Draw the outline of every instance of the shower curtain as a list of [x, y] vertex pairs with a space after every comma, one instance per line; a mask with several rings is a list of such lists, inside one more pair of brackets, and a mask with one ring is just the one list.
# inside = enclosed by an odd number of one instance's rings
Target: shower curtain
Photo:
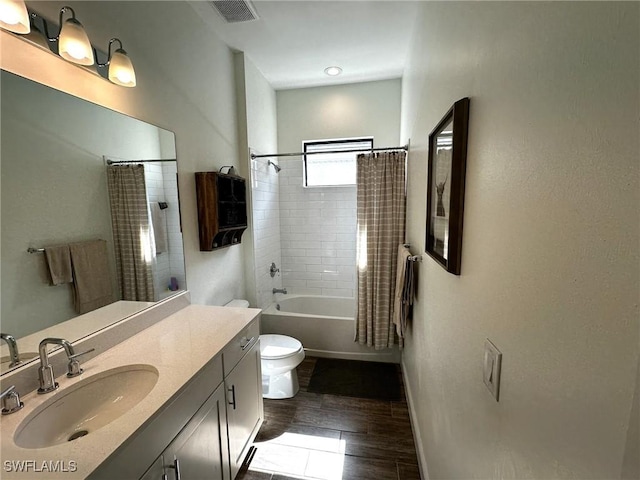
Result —
[[357, 155], [357, 282], [358, 302], [355, 339], [359, 344], [372, 346], [376, 349], [392, 347], [394, 343], [394, 326], [391, 316], [394, 297], [396, 265], [398, 245], [404, 242], [405, 230], [405, 165], [406, 153], [402, 151], [365, 154]]
[[155, 301], [153, 282], [152, 266], [154, 258], [152, 235], [150, 224], [143, 164], [136, 165], [115, 165], [107, 166], [108, 187], [110, 199], [117, 273], [122, 299], [132, 301]]

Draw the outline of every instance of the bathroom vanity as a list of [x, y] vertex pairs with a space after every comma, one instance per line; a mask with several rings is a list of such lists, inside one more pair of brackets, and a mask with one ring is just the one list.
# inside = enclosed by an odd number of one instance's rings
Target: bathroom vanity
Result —
[[[236, 475], [263, 421], [259, 340], [259, 310], [189, 305], [84, 363], [84, 374], [74, 378], [57, 377], [61, 388], [49, 394], [22, 393], [23, 410], [0, 418], [2, 448], [2, 478], [127, 479], [210, 479], [232, 480]], [[121, 413], [112, 413], [119, 402], [132, 402]], [[82, 419], [72, 418], [76, 410], [88, 410]], [[71, 441], [66, 440], [83, 429], [89, 432]], [[95, 424], [102, 416], [104, 425]]]

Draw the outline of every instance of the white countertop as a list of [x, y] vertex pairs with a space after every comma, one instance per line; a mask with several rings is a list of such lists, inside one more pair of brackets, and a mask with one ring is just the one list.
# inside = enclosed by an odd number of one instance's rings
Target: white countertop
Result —
[[[37, 354], [40, 340], [49, 337], [67, 339], [73, 342], [116, 322], [157, 304], [153, 302], [128, 301], [118, 301], [78, 316], [23, 337], [17, 338], [18, 348], [20, 354], [30, 353]], [[3, 357], [8, 356], [9, 348], [3, 341], [0, 345], [0, 351]], [[8, 369], [8, 364], [4, 364], [1, 374]]]
[[[84, 374], [74, 378], [58, 377], [60, 388], [51, 394], [38, 395], [35, 391], [21, 397], [25, 407], [17, 413], [0, 417], [1, 465], [0, 476], [4, 479], [20, 478], [57, 479], [78, 479], [87, 477], [96, 468], [176, 393], [180, 391], [191, 378], [214, 357], [245, 327], [258, 316], [261, 310], [222, 307], [190, 305], [83, 364]], [[148, 364], [154, 366], [159, 372], [158, 382], [147, 396], [128, 412], [104, 427], [74, 441], [41, 449], [27, 449], [17, 446], [12, 439], [19, 424], [35, 409], [65, 389], [95, 374], [114, 368], [132, 364]], [[77, 468], [75, 472], [34, 472], [33, 467], [29, 473], [8, 472], [7, 461], [34, 461], [38, 467], [45, 461], [76, 462]]]

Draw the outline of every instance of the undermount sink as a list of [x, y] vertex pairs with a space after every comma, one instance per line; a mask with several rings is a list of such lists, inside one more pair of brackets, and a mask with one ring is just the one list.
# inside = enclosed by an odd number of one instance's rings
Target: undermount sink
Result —
[[25, 448], [46, 448], [82, 437], [103, 427], [126, 413], [149, 394], [158, 381], [158, 370], [150, 365], [127, 365], [102, 372], [87, 378], [72, 386], [53, 395], [51, 399], [37, 408], [18, 426], [14, 438], [16, 445]]
[[[10, 355], [0, 357], [0, 373], [3, 373], [13, 367], [10, 367], [11, 359]], [[36, 352], [26, 352], [24, 353], [19, 353], [19, 361], [23, 362], [34, 359], [40, 355]]]

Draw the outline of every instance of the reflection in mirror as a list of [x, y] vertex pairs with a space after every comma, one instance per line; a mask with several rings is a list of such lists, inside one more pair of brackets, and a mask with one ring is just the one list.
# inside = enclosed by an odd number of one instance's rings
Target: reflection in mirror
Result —
[[[1, 75], [1, 219], [1, 331], [17, 339], [21, 359], [27, 360], [37, 350], [38, 342], [46, 336], [62, 337], [74, 341], [144, 309], [186, 287], [183, 250], [178, 201], [175, 141], [173, 133], [33, 82], [2, 70]], [[138, 183], [142, 193], [136, 225], [123, 226], [121, 220], [127, 207], [118, 198], [131, 196], [130, 191], [109, 188], [108, 170], [118, 172], [127, 170], [141, 173]], [[126, 257], [128, 248], [140, 254], [148, 275], [144, 294], [123, 284], [122, 279], [136, 276], [138, 267]], [[8, 343], [2, 341], [1, 372], [6, 371], [11, 363]], [[106, 158], [114, 162], [107, 166]], [[136, 162], [130, 160], [158, 160]]]
[[449, 217], [448, 211], [450, 203], [451, 182], [449, 178], [449, 173], [451, 172], [453, 135], [453, 119], [437, 134], [435, 142], [433, 161], [433, 173], [435, 180], [435, 186], [431, 203], [436, 209], [435, 215], [431, 216], [430, 233], [434, 240], [433, 250], [447, 261], [448, 257]]

